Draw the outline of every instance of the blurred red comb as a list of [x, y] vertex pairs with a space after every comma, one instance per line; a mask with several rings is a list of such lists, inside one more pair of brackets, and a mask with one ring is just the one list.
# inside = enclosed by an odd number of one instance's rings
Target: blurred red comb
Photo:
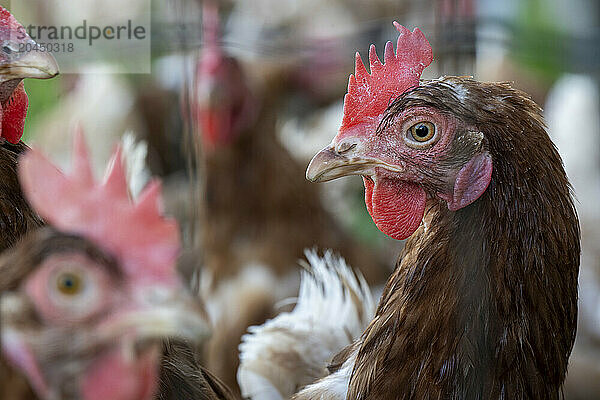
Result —
[[0, 39], [5, 40], [10, 38], [14, 39], [17, 37], [20, 39], [29, 38], [25, 29], [10, 12], [6, 9], [0, 6], [0, 28], [8, 28], [8, 30], [2, 30], [0, 33]]
[[219, 9], [217, 4], [211, 1], [205, 1], [203, 7], [202, 18], [203, 47], [201, 61], [199, 67], [206, 76], [212, 76], [218, 72], [220, 66], [223, 61], [224, 54], [220, 44], [220, 24]]
[[433, 61], [433, 53], [429, 43], [421, 31], [417, 28], [412, 32], [395, 21], [394, 25], [400, 34], [397, 40], [396, 53], [394, 50], [392, 42], [388, 41], [385, 46], [384, 63], [379, 60], [374, 44], [369, 48], [370, 74], [366, 69], [357, 51], [356, 56], [355, 75], [350, 75], [347, 94], [344, 99], [344, 114], [341, 129], [346, 129], [363, 122], [367, 122], [381, 115], [389, 105], [390, 101], [410, 88], [418, 86], [421, 73]]
[[120, 147], [116, 149], [107, 168], [105, 179], [101, 182], [96, 182], [93, 176], [89, 158], [82, 132], [78, 131], [74, 137], [73, 166], [71, 174], [62, 174], [39, 150], [32, 149], [23, 156], [19, 164], [19, 177], [25, 195], [34, 208], [46, 221], [59, 230], [84, 236], [117, 258], [126, 275], [138, 283], [176, 284], [177, 280], [175, 262], [180, 250], [180, 241], [178, 227], [175, 221], [162, 216], [160, 209], [161, 186], [159, 181], [154, 181], [147, 185], [136, 203], [132, 201], [128, 190], [125, 167], [122, 160]]
[[219, 47], [220, 27], [219, 6], [212, 1], [205, 1], [202, 10], [202, 22], [203, 40], [205, 46]]

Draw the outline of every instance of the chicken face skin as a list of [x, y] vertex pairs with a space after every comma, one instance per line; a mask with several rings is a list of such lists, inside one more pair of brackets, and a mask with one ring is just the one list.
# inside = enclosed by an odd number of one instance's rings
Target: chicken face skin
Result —
[[486, 149], [485, 138], [475, 125], [459, 118], [442, 108], [434, 107], [427, 99], [427, 87], [419, 87], [401, 96], [393, 102], [383, 115], [377, 128], [366, 131], [361, 125], [338, 134], [330, 145], [315, 156], [307, 171], [307, 178], [314, 181], [324, 181], [352, 174], [364, 176], [366, 206], [378, 228], [393, 238], [401, 240], [411, 235], [421, 223], [428, 200], [442, 199], [447, 202], [448, 208], [453, 211], [467, 206], [479, 198], [489, 185], [493, 169], [491, 157]]
[[158, 284], [146, 285], [130, 285], [115, 260], [87, 240], [45, 228], [29, 237], [0, 262], [0, 267], [23, 270], [20, 284], [12, 285], [8, 281], [2, 296], [2, 349], [8, 360], [26, 375], [40, 397], [47, 399], [72, 399], [95, 400], [106, 398], [122, 400], [151, 399], [157, 388], [160, 359], [160, 339], [166, 337], [179, 337], [195, 341], [206, 328], [198, 305], [184, 292], [169, 285], [162, 287]]

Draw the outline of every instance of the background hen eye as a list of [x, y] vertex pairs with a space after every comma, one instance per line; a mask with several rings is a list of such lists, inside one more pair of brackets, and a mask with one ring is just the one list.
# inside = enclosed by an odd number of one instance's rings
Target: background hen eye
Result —
[[83, 283], [81, 277], [77, 274], [69, 272], [64, 272], [57, 276], [56, 285], [59, 292], [65, 295], [70, 296], [77, 295], [82, 291], [83, 287]]
[[24, 285], [25, 291], [35, 307], [36, 311], [42, 320], [49, 321], [53, 324], [62, 324], [83, 321], [96, 315], [107, 309], [112, 303], [113, 288], [120, 284], [119, 277], [111, 272], [109, 265], [97, 262], [85, 253], [84, 252], [57, 252], [46, 256], [27, 280]]
[[425, 142], [430, 140], [434, 137], [435, 133], [435, 127], [432, 123], [423, 121], [416, 124], [409, 128], [409, 133], [412, 139], [418, 142]]

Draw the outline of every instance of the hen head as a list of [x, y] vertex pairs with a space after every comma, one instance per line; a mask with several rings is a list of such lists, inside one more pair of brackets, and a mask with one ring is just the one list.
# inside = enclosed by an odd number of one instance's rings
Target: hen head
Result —
[[24, 122], [28, 106], [28, 100], [22, 80], [26, 78], [36, 78], [41, 79], [52, 78], [58, 74], [58, 67], [53, 56], [49, 53], [38, 50], [37, 45], [29, 36], [23, 26], [5, 9], [0, 6], [0, 111], [1, 131], [0, 136], [12, 143], [17, 143], [23, 134]]
[[159, 208], [160, 185], [156, 182], [150, 184], [135, 203], [130, 199], [120, 154], [116, 152], [104, 182], [98, 183], [93, 179], [85, 147], [79, 135], [75, 145], [74, 170], [70, 175], [64, 175], [34, 149], [21, 158], [19, 173], [24, 192], [32, 205], [51, 226], [32, 233], [0, 260], [2, 350], [9, 361], [26, 375], [35, 391], [44, 399], [123, 400], [151, 399], [157, 388], [161, 354], [160, 339], [171, 337], [197, 340], [206, 334], [207, 326], [200, 306], [184, 289], [177, 278], [175, 262], [181, 247], [176, 222], [161, 216]]
[[344, 103], [344, 117], [339, 132], [330, 145], [315, 156], [307, 169], [307, 179], [315, 181], [325, 181], [352, 174], [364, 176], [366, 208], [380, 230], [393, 238], [401, 240], [411, 236], [421, 223], [428, 199], [444, 200], [450, 210], [456, 211], [475, 201], [486, 189], [491, 179], [492, 159], [485, 147], [484, 137], [476, 127], [473, 119], [460, 119], [451, 107], [453, 100], [457, 107], [461, 104], [461, 90], [460, 78], [443, 80], [438, 85], [420, 84], [420, 73], [432, 62], [432, 50], [424, 36], [417, 28], [413, 33], [394, 22], [399, 34], [396, 53], [391, 42], [386, 43], [384, 64], [378, 58], [373, 45], [369, 53], [371, 73], [367, 73], [357, 52], [355, 75], [351, 75]]
[[198, 129], [205, 149], [210, 150], [229, 145], [235, 141], [252, 121], [256, 111], [255, 101], [246, 83], [246, 79], [240, 63], [234, 58], [227, 55], [220, 44], [219, 31], [219, 17], [217, 5], [210, 2], [205, 2], [203, 13], [203, 39], [205, 43], [201, 54], [197, 62], [192, 97], [192, 106], [194, 122]]

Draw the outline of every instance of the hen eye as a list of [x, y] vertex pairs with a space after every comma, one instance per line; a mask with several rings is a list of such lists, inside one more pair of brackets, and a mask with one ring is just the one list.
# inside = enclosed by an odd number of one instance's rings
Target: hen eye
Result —
[[64, 272], [57, 276], [56, 283], [56, 287], [59, 292], [64, 295], [69, 296], [73, 296], [78, 294], [82, 292], [83, 287], [83, 283], [81, 277], [77, 274], [69, 272]]
[[11, 55], [14, 53], [19, 53], [19, 46], [16, 44], [12, 42], [8, 41], [9, 42], [4, 42], [1, 47], [3, 53], [7, 55]]
[[44, 320], [59, 324], [83, 321], [96, 315], [104, 310], [110, 305], [112, 288], [120, 282], [117, 275], [110, 273], [109, 266], [97, 262], [84, 254], [76, 252], [57, 253], [46, 257], [37, 267], [34, 273], [27, 280], [25, 284], [25, 291], [32, 301], [40, 317]]
[[426, 142], [432, 139], [435, 135], [435, 125], [429, 122], [423, 121], [416, 124], [409, 128], [409, 132], [411, 139], [421, 143]]

